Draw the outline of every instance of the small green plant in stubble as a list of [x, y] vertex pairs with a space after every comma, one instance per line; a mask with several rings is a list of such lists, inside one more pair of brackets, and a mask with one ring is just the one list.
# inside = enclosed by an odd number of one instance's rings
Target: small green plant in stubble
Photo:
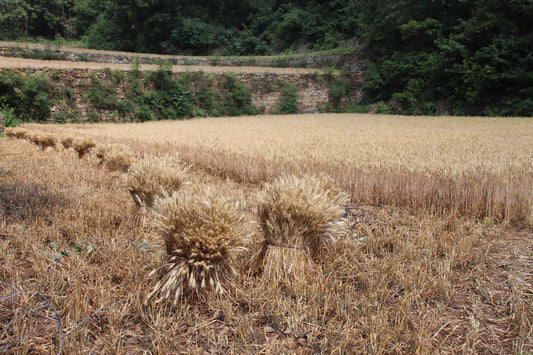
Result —
[[[178, 192], [157, 200], [154, 207], [156, 214], [156, 225], [158, 233], [165, 244], [168, 257], [161, 280], [157, 283], [147, 299], [151, 300], [154, 295], [160, 295], [156, 301], [169, 300], [176, 304], [184, 297], [196, 297], [210, 291], [220, 295], [224, 292], [231, 277], [236, 273], [232, 265], [232, 261], [239, 252], [245, 249], [245, 234], [242, 229], [243, 219], [242, 214], [238, 213], [230, 201], [223, 198], [213, 189], [205, 188], [201, 194], [189, 194]], [[152, 274], [158, 273], [158, 268]]]

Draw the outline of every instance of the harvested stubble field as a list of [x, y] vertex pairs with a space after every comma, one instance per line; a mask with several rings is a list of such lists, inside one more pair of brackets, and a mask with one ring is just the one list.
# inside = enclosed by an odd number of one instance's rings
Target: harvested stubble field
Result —
[[[98, 145], [119, 143], [131, 147], [138, 155], [176, 156], [189, 168], [190, 180], [182, 188], [184, 194], [194, 195], [205, 189], [215, 189], [219, 195], [234, 202], [246, 222], [243, 227], [249, 237], [248, 248], [235, 261], [236, 276], [223, 296], [211, 294], [177, 304], [146, 302], [146, 297], [158, 280], [148, 274], [165, 260], [164, 247], [153, 226], [153, 213], [137, 206], [125, 188], [125, 173], [104, 170], [91, 152], [80, 159], [73, 150], [60, 147], [42, 149], [24, 139], [0, 139], [0, 350], [7, 353], [300, 353], [527, 353], [533, 351], [533, 242], [531, 225], [533, 164], [533, 123], [530, 119], [434, 118], [342, 115], [224, 118], [122, 125], [25, 125], [25, 129], [51, 132], [59, 137], [92, 137]], [[351, 196], [352, 202], [376, 204], [355, 207], [353, 219], [354, 229], [336, 241], [302, 277], [290, 280], [261, 278], [249, 272], [249, 260], [262, 244], [257, 214], [258, 194], [262, 184], [283, 173], [331, 175]]]

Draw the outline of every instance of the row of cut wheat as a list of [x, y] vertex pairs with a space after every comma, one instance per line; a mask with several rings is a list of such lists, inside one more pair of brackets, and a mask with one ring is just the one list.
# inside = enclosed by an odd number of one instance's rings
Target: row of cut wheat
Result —
[[[246, 248], [246, 236], [243, 228], [244, 218], [231, 201], [222, 197], [210, 187], [205, 186], [195, 194], [182, 192], [181, 188], [189, 178], [187, 170], [176, 159], [147, 157], [137, 160], [129, 147], [120, 145], [96, 145], [92, 139], [78, 139], [68, 136], [60, 138], [47, 132], [32, 132], [21, 129], [12, 129], [5, 132], [8, 136], [28, 139], [44, 150], [48, 147], [55, 147], [59, 140], [65, 149], [73, 148], [81, 159], [92, 152], [99, 159], [99, 163], [114, 171], [126, 172], [126, 186], [138, 208], [147, 208], [154, 213], [157, 233], [165, 245], [168, 258], [166, 264], [151, 273], [160, 279], [146, 299], [171, 300], [176, 303], [183, 297], [198, 296], [207, 291], [222, 294], [232, 275], [237, 273], [231, 263], [239, 252]], [[264, 237], [260, 247], [250, 262], [250, 273], [269, 279], [305, 278], [309, 267], [320, 260], [328, 245], [345, 232], [343, 217], [349, 196], [327, 177], [298, 176], [281, 176], [270, 184], [265, 184], [259, 195], [257, 211]]]

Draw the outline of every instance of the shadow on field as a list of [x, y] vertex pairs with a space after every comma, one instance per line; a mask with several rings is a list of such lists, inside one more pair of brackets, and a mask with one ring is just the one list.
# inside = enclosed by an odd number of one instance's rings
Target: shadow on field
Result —
[[29, 183], [23, 185], [3, 182], [4, 174], [0, 174], [0, 216], [13, 221], [18, 221], [38, 218], [53, 214], [56, 208], [67, 205], [69, 201], [64, 195], [52, 192], [45, 186], [39, 184]]

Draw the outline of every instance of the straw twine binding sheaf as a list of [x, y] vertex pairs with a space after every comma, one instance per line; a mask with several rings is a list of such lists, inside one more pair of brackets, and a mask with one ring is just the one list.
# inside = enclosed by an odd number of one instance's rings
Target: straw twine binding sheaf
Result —
[[252, 259], [252, 270], [269, 278], [283, 279], [297, 277], [304, 274], [312, 264], [312, 259], [317, 259], [322, 252], [334, 239], [341, 231], [340, 222], [345, 211], [344, 207], [348, 200], [347, 194], [340, 190], [331, 179], [325, 177], [297, 176], [282, 176], [270, 184], [265, 184], [259, 195], [258, 215], [263, 233], [264, 240], [259, 250]]
[[[243, 217], [228, 200], [222, 198], [213, 190], [207, 189], [202, 195], [190, 195], [179, 192], [156, 200], [154, 208], [156, 215], [156, 227], [159, 235], [165, 244], [168, 259], [163, 269], [166, 270], [152, 292], [148, 295], [147, 300], [151, 300], [155, 295], [160, 295], [156, 302], [167, 299], [176, 304], [184, 296], [198, 296], [208, 291], [218, 294], [222, 294], [230, 283], [230, 279], [236, 273], [232, 265], [232, 261], [239, 252], [245, 249], [245, 234], [242, 228]], [[161, 270], [157, 269], [150, 274], [156, 274]]]

